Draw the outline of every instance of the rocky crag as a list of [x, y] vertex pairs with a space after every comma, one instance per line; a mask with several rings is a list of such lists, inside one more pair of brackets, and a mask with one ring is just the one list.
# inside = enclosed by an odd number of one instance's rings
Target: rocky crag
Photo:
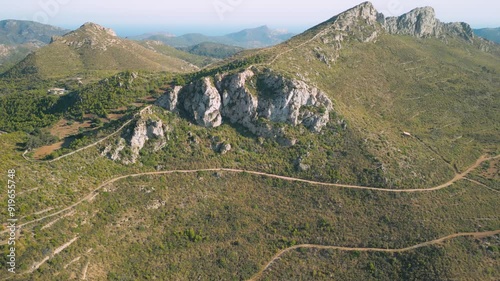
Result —
[[[226, 121], [243, 126], [257, 136], [281, 138], [285, 135], [286, 126], [303, 126], [312, 132], [319, 133], [330, 120], [330, 114], [333, 110], [333, 103], [324, 92], [303, 79], [289, 78], [272, 70], [269, 66], [264, 67], [250, 67], [235, 73], [225, 73], [196, 80], [183, 87], [178, 86], [169, 91], [157, 101], [157, 105], [174, 112], [183, 112], [197, 124], [206, 127], [217, 127]], [[370, 2], [365, 2], [305, 32], [302, 38], [311, 38], [298, 46], [314, 41], [319, 42], [311, 49], [316, 58], [329, 66], [336, 62], [344, 45], [350, 41], [369, 43], [374, 42], [383, 34], [406, 35], [422, 38], [460, 38], [469, 42], [476, 40], [472, 30], [467, 23], [442, 23], [437, 18], [432, 7], [417, 8], [399, 17], [386, 17], [377, 11]]]
[[111, 29], [103, 27], [94, 23], [88, 22], [81, 26], [78, 30], [70, 32], [63, 37], [57, 36], [52, 37], [51, 43], [58, 41], [70, 47], [77, 49], [87, 46], [94, 50], [99, 50], [106, 51], [109, 46], [117, 45], [121, 43], [121, 40], [118, 38], [116, 33]]
[[330, 114], [333, 109], [333, 104], [326, 94], [317, 88], [309, 85], [303, 81], [286, 78], [268, 69], [260, 70], [253, 68], [233, 74], [224, 74], [213, 77], [206, 77], [193, 82], [182, 88], [177, 87], [167, 93], [157, 101], [157, 105], [172, 111], [183, 111], [198, 125], [206, 127], [219, 127], [225, 119], [233, 124], [241, 125], [256, 135], [266, 137], [283, 137], [285, 128], [276, 124], [284, 124], [294, 126], [302, 125], [313, 132], [319, 132], [328, 123]]
[[165, 136], [169, 129], [170, 128], [152, 114], [151, 110], [145, 110], [140, 116], [136, 122], [126, 130], [124, 132], [116, 142], [105, 147], [105, 148], [100, 155], [105, 156], [114, 161], [120, 161], [125, 164], [135, 164], [139, 157], [140, 151], [147, 145], [152, 147], [153, 151], [157, 151], [164, 147], [166, 144], [167, 137]]
[[431, 7], [424, 7], [415, 9], [399, 17], [388, 17], [383, 24], [386, 31], [391, 34], [409, 35], [419, 37], [427, 37], [444, 38], [450, 36], [457, 36], [472, 42], [474, 38], [474, 34], [472, 28], [466, 23], [461, 22], [459, 23], [441, 23], [436, 17], [435, 10]]
[[322, 41], [324, 48], [316, 47], [315, 51], [317, 58], [328, 65], [335, 63], [345, 42], [351, 40], [368, 43], [369, 42], [376, 42], [379, 37], [384, 34], [401, 35], [406, 35], [421, 38], [435, 38], [443, 40], [450, 38], [459, 38], [471, 43], [477, 42], [483, 50], [487, 50], [488, 42], [480, 38], [476, 38], [471, 27], [466, 23], [443, 23], [437, 19], [434, 9], [430, 7], [417, 8], [409, 12], [398, 17], [386, 17], [377, 11], [373, 5], [369, 2], [365, 2], [345, 12], [338, 15], [306, 32], [312, 33]]

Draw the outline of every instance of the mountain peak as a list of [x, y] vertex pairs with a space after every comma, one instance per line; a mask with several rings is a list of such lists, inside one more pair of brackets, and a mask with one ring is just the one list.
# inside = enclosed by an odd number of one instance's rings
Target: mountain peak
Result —
[[424, 37], [435, 36], [439, 34], [439, 22], [436, 18], [434, 9], [431, 7], [422, 7], [414, 9], [409, 12], [398, 17], [390, 17], [386, 19], [386, 28], [389, 33], [396, 34], [411, 35], [419, 37]]
[[120, 44], [121, 40], [112, 29], [106, 28], [94, 23], [88, 22], [77, 29], [60, 37], [57, 36], [52, 38], [52, 43], [58, 42], [77, 49], [89, 47], [92, 49], [100, 49], [104, 51], [109, 47], [115, 45]]
[[414, 9], [409, 12], [398, 17], [390, 17], [385, 20], [385, 28], [389, 34], [411, 35], [418, 37], [442, 37], [447, 34], [457, 36], [470, 41], [474, 38], [473, 32], [470, 26], [465, 23], [442, 23], [436, 18], [436, 14], [434, 8], [427, 6]]
[[379, 19], [384, 17], [379, 13], [375, 8], [372, 3], [367, 1], [360, 4], [344, 12], [339, 14], [326, 22], [333, 23], [333, 27], [338, 30], [347, 30], [355, 26], [359, 25], [359, 19], [370, 25], [374, 25], [381, 20]]
[[112, 29], [104, 27], [92, 22], [86, 22], [88, 23], [84, 23], [78, 30], [75, 31], [82, 31], [99, 32], [103, 32], [114, 37], [117, 37], [117, 35]]

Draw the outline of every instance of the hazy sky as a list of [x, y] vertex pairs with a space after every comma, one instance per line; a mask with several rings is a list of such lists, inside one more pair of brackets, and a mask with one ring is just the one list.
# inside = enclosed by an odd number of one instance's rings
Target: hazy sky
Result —
[[[160, 0], [139, 0], [135, 1], [117, 0], [1, 0], [0, 19], [18, 19], [31, 20], [72, 29], [76, 28], [85, 22], [91, 21], [115, 29], [120, 35], [125, 36], [158, 31], [180, 34], [188, 32], [201, 32], [209, 34], [223, 34], [245, 28], [267, 25], [274, 28], [281, 28], [296, 32], [300, 32], [362, 2], [361, 0], [340, 0], [334, 1], [322, 0], [290, 1], [264, 0], [182, 0], [178, 1]], [[492, 0], [459, 1], [445, 0], [373, 0], [372, 2], [378, 10], [387, 16], [398, 15], [419, 6], [431, 6], [435, 8], [438, 18], [445, 22], [454, 21], [466, 21], [476, 28], [500, 26], [500, 18], [497, 13], [500, 9], [500, 1]]]

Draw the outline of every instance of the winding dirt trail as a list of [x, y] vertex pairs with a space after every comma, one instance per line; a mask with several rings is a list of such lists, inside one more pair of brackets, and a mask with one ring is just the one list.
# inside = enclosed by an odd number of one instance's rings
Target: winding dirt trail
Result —
[[444, 241], [460, 237], [472, 237], [478, 239], [484, 238], [500, 234], [500, 230], [493, 230], [495, 231], [481, 232], [465, 232], [453, 234], [430, 241], [404, 248], [394, 249], [370, 248], [357, 248], [333, 246], [316, 245], [308, 244], [296, 245], [282, 250], [275, 254], [267, 264], [258, 272], [251, 278], [247, 281], [257, 281], [264, 272], [278, 259], [284, 254], [293, 250], [298, 249], [308, 249], [331, 250], [347, 251], [370, 252], [400, 253], [411, 251], [420, 248], [434, 245], [443, 243]]
[[478, 232], [458, 233], [450, 235], [430, 241], [411, 246], [404, 248], [395, 249], [373, 248], [360, 248], [352, 247], [330, 246], [319, 245], [305, 244], [293, 246], [282, 250], [275, 254], [267, 264], [261, 268], [262, 269], [247, 281], [257, 281], [266, 270], [277, 260], [286, 253], [299, 248], [320, 249], [348, 251], [371, 252], [401, 253], [413, 250], [420, 248], [438, 244], [448, 240], [460, 237], [472, 237], [478, 239], [484, 238], [500, 234], [500, 230], [494, 230], [496, 231], [482, 232]]
[[131, 119], [126, 122], [114, 132], [103, 138], [93, 143], [81, 148], [74, 151], [50, 160], [37, 160], [28, 158], [26, 155], [29, 151], [27, 150], [22, 154], [23, 158], [28, 161], [30, 162], [43, 163], [51, 163], [55, 162], [84, 150], [88, 149], [97, 145], [114, 136], [120, 132], [134, 120], [136, 116], [140, 115], [141, 114], [146, 110], [151, 108], [153, 106], [149, 105], [134, 115]]
[[[475, 163], [462, 173], [455, 175], [455, 177], [446, 183], [434, 187], [423, 189], [394, 189], [370, 187], [353, 185], [340, 184], [320, 182], [290, 177], [271, 174], [261, 172], [236, 169], [221, 168], [186, 170], [173, 170], [165, 171], [149, 172], [120, 176], [104, 182], [83, 198], [69, 206], [58, 211], [28, 222], [18, 225], [19, 228], [44, 220], [44, 219], [56, 216], [72, 209], [79, 205], [85, 201], [90, 201], [103, 187], [123, 179], [144, 176], [149, 176], [175, 174], [190, 174], [200, 172], [220, 172], [243, 173], [279, 179], [292, 182], [300, 182], [314, 185], [334, 187], [377, 191], [382, 192], [405, 193], [413, 193], [428, 192], [440, 190], [450, 186], [456, 182], [466, 178], [466, 176], [484, 162], [499, 158], [500, 158], [500, 155], [489, 157], [483, 155]], [[5, 230], [0, 232], [1, 235], [9, 231]]]

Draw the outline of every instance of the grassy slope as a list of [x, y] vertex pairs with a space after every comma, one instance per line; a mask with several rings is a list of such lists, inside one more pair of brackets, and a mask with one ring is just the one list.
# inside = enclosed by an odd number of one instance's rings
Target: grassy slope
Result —
[[[365, 140], [366, 148], [384, 164], [388, 175], [398, 175], [400, 181], [446, 176], [445, 165], [462, 170], [480, 155], [486, 152], [497, 152], [500, 147], [496, 136], [500, 135], [500, 121], [495, 109], [500, 106], [499, 58], [480, 51], [473, 46], [465, 46], [452, 41], [448, 46], [437, 40], [419, 40], [409, 37], [384, 36], [376, 43], [360, 44], [356, 43], [345, 46], [337, 63], [329, 67], [315, 58], [312, 49], [316, 46], [326, 47], [315, 41], [306, 48], [302, 48], [280, 57], [272, 67], [287, 73], [303, 73], [311, 82], [327, 92], [335, 102], [336, 111], [347, 119], [353, 131], [358, 131]], [[418, 138], [402, 138], [402, 131], [408, 131]], [[435, 164], [429, 166], [429, 160]]]
[[377, 253], [343, 252], [331, 250], [299, 250], [288, 253], [275, 263], [264, 275], [261, 280], [330, 280], [334, 279], [339, 280], [495, 280], [499, 273], [495, 268], [499, 267], [500, 251], [498, 251], [498, 237], [478, 241], [467, 238], [461, 238], [443, 243], [443, 245], [428, 247], [409, 252], [397, 254]]
[[[488, 152], [498, 154], [498, 116], [494, 114], [498, 104], [498, 58], [461, 46], [444, 46], [438, 41], [386, 36], [374, 44], [352, 44], [344, 49], [338, 62], [330, 68], [303, 49], [283, 56], [271, 67], [292, 76], [299, 71], [333, 98], [338, 115], [348, 120], [348, 131], [343, 131], [332, 123], [321, 136], [302, 134], [296, 147], [284, 149], [271, 141], [260, 142], [239, 128], [227, 125], [214, 129], [198, 128], [171, 114], [157, 113], [172, 129], [167, 146], [158, 154], [147, 150], [142, 154], [143, 165], [123, 166], [99, 157], [100, 147], [49, 165], [29, 164], [22, 159], [14, 144], [23, 140], [19, 134], [2, 135], [2, 170], [17, 167], [20, 188], [43, 187], [19, 198], [20, 214], [27, 221], [42, 216], [31, 214], [50, 207], [61, 209], [87, 194], [101, 182], [117, 175], [153, 170], [160, 164], [164, 169], [234, 167], [329, 181], [399, 187], [429, 187], [452, 178], [455, 166], [461, 171], [482, 154]], [[320, 187], [244, 175], [202, 173], [193, 175], [177, 175], [131, 179], [118, 182], [91, 202], [80, 205], [74, 215], [59, 220], [50, 228], [40, 229], [53, 219], [48, 219], [23, 231], [18, 254], [23, 270], [52, 250], [78, 235], [80, 239], [33, 274], [34, 278], [42, 280], [65, 280], [79, 278], [88, 260], [90, 277], [95, 279], [128, 280], [151, 278], [174, 280], [210, 279], [237, 280], [251, 277], [279, 249], [298, 243], [310, 243], [347, 246], [403, 247], [457, 232], [499, 229], [498, 208], [498, 193], [467, 181], [462, 181], [445, 190], [419, 194], [395, 194]], [[426, 270], [428, 265], [419, 263], [422, 259], [432, 261], [436, 270], [429, 273], [434, 279], [458, 278], [498, 278], [498, 258], [465, 238], [397, 257], [362, 254], [355, 259], [365, 267], [341, 274], [389, 280], [396, 272], [411, 273], [402, 261], [409, 260], [420, 270]], [[326, 272], [337, 270], [325, 262], [338, 265], [337, 256], [297, 261], [306, 275], [317, 267]], [[486, 163], [471, 177], [496, 189], [500, 184], [497, 176], [485, 176], [484, 171], [498, 164]], [[210, 140], [214, 136], [230, 142], [234, 147], [231, 153], [221, 156], [212, 151]], [[295, 172], [293, 161], [306, 153], [311, 169], [305, 172]], [[157, 200], [166, 204], [156, 210], [146, 208]], [[463, 252], [478, 252], [482, 257], [471, 260]], [[79, 255], [82, 259], [64, 270], [64, 265]], [[272, 281], [286, 275], [287, 269], [279, 269]], [[422, 139], [401, 137], [403, 129]], [[295, 257], [285, 259], [284, 265], [296, 263]], [[485, 271], [467, 269], [477, 265], [486, 267]], [[1, 195], [1, 209], [5, 210], [5, 195]], [[379, 181], [380, 174], [386, 178], [387, 185]], [[498, 248], [498, 239], [489, 242]], [[462, 56], [461, 62], [453, 57], [458, 54]]]
[[191, 63], [199, 67], [202, 67], [212, 63], [218, 61], [217, 59], [207, 57], [188, 53], [169, 46], [162, 43], [158, 43], [155, 41], [140, 41], [138, 43], [147, 48], [167, 56], [172, 57], [178, 58]]
[[88, 46], [78, 49], [72, 48], [61, 42], [57, 41], [39, 50], [28, 57], [12, 69], [6, 72], [7, 75], [25, 75], [27, 71], [34, 73], [43, 78], [50, 79], [64, 78], [91, 72], [98, 76], [128, 70], [162, 71], [177, 72], [188, 72], [196, 70], [196, 67], [180, 58], [173, 56], [169, 56], [149, 50], [134, 42], [124, 40], [120, 43], [108, 46], [106, 50], [92, 49]]
[[[50, 252], [78, 235], [79, 240], [34, 273], [33, 278], [40, 280], [69, 280], [80, 277], [88, 260], [90, 262], [88, 274], [92, 279], [129, 280], [147, 278], [190, 280], [194, 278], [231, 280], [250, 278], [279, 249], [295, 244], [310, 243], [329, 245], [371, 247], [403, 247], [462, 231], [485, 231], [499, 228], [497, 201], [498, 194], [464, 180], [442, 191], [417, 194], [395, 194], [320, 187], [241, 174], [222, 173], [217, 176], [212, 173], [144, 177], [123, 180], [111, 185], [91, 203], [85, 202], [76, 208], [76, 213], [60, 220], [50, 218], [23, 229], [18, 250], [21, 271], [27, 270], [32, 263], [43, 259], [44, 252]], [[18, 197], [19, 215], [23, 223], [44, 215], [33, 214], [53, 206], [57, 211], [83, 197], [105, 180], [120, 175], [152, 170], [158, 164], [167, 169], [185, 169], [221, 167], [238, 167], [306, 177], [311, 175], [295, 173], [291, 162], [299, 151], [284, 149], [267, 141], [261, 147], [254, 138], [241, 136], [235, 129], [228, 126], [210, 130], [192, 126], [171, 114], [164, 114], [157, 110], [156, 114], [167, 122], [172, 129], [167, 147], [159, 153], [144, 152], [141, 159], [145, 165], [123, 166], [98, 156], [104, 145], [51, 164], [31, 164], [22, 159], [14, 144], [22, 141], [21, 134], [0, 135], [2, 142], [8, 144], [3, 148], [1, 170], [17, 168], [19, 191], [38, 187], [42, 188]], [[209, 138], [218, 137], [233, 143], [234, 151], [224, 156], [211, 152]], [[445, 252], [437, 256], [424, 251], [421, 258], [439, 261], [443, 255], [454, 255], [460, 248], [442, 249], [438, 246], [438, 251]], [[475, 178], [492, 186], [498, 186], [498, 179], [487, 179], [479, 173]], [[354, 172], [346, 168], [344, 181], [358, 182]], [[494, 276], [499, 274], [494, 268], [490, 273], [467, 271], [472, 276]], [[442, 275], [436, 275], [441, 279], [447, 276], [447, 264], [436, 265]], [[313, 270], [317, 265], [314, 256], [310, 263], [303, 261], [300, 265]], [[381, 257], [363, 257], [359, 263], [377, 262]], [[380, 265], [378, 274], [388, 274], [394, 270]], [[158, 209], [147, 209], [157, 201], [166, 203]], [[64, 270], [65, 264], [79, 256], [80, 260]], [[191, 142], [188, 131], [199, 140], [198, 144]], [[465, 266], [470, 264], [468, 259], [462, 258], [459, 263]], [[397, 264], [393, 267], [403, 272], [404, 265]], [[55, 225], [41, 230], [43, 226], [53, 221]], [[1, 207], [5, 211], [5, 198], [2, 194]], [[478, 259], [479, 264], [489, 262], [485, 259]], [[313, 164], [313, 172], [322, 170]], [[353, 154], [349, 154], [356, 159], [363, 159]], [[339, 163], [350, 163], [347, 158]], [[358, 168], [367, 165], [360, 162]]]
[[[39, 69], [42, 76], [46, 77], [65, 76], [76, 73], [87, 71], [114, 71], [137, 70], [183, 72], [194, 69], [181, 59], [165, 56], [152, 52], [134, 44], [127, 48], [119, 46], [115, 46], [105, 51], [98, 51], [85, 49], [81, 52], [77, 52], [64, 44], [59, 43], [51, 44], [51, 48], [45, 48], [36, 53], [36, 64]], [[56, 57], [60, 59], [55, 60]]]

